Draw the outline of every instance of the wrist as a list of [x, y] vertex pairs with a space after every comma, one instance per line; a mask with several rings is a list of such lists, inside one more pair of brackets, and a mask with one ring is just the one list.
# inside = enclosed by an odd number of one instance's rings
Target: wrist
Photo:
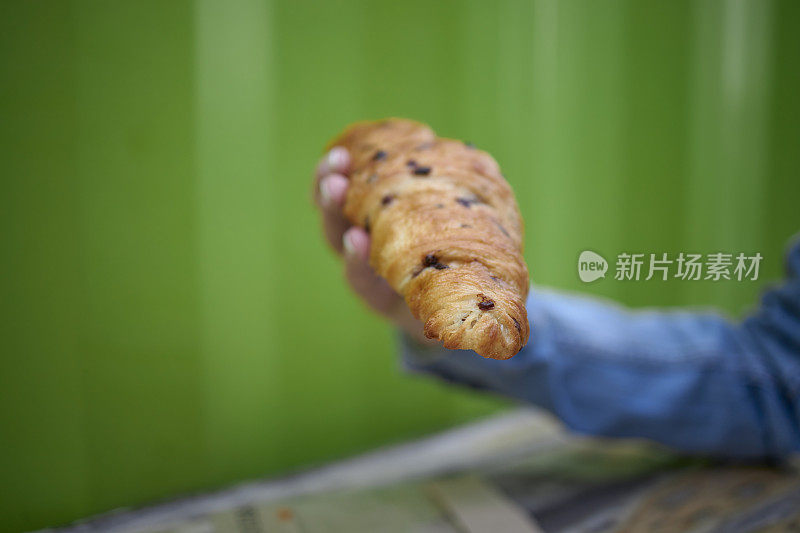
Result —
[[424, 335], [424, 325], [421, 321], [414, 317], [404, 301], [400, 300], [397, 311], [392, 321], [411, 338], [419, 344], [425, 346], [433, 347], [439, 344], [437, 340], [428, 338]]

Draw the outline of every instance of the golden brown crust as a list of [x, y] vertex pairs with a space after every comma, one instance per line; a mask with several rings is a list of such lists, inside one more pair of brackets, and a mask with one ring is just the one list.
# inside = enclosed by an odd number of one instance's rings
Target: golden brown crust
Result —
[[382, 121], [357, 123], [348, 128], [329, 145], [347, 148], [352, 158], [350, 184], [343, 211], [352, 223], [364, 227], [372, 236], [370, 264], [405, 300], [415, 317], [423, 321], [427, 337], [441, 340], [448, 349], [473, 349], [485, 358], [508, 359], [528, 342], [529, 326], [524, 304], [529, 287], [528, 272], [522, 255], [523, 225], [513, 193], [494, 159], [488, 154], [456, 140], [439, 138], [425, 125], [405, 119], [388, 119]]

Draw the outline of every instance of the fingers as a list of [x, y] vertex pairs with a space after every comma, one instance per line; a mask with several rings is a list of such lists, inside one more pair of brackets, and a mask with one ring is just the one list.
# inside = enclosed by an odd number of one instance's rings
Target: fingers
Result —
[[342, 212], [342, 207], [349, 183], [345, 177], [339, 174], [334, 174], [325, 177], [320, 181], [319, 194], [319, 205], [322, 213], [323, 231], [329, 243], [338, 253], [342, 253], [343, 237], [344, 233], [350, 225]]
[[344, 147], [334, 147], [325, 155], [318, 165], [316, 171], [316, 176], [318, 179], [333, 173], [347, 174], [348, 170], [349, 170], [350, 160], [349, 152]]
[[324, 210], [328, 210], [340, 212], [349, 184], [348, 178], [340, 174], [334, 173], [323, 177], [319, 183], [319, 201], [320, 207]]
[[322, 183], [328, 176], [335, 175], [341, 176], [346, 180], [347, 173], [349, 172], [350, 160], [349, 152], [344, 147], [333, 147], [321, 160], [316, 167], [313, 194], [315, 202], [321, 207], [323, 207], [322, 187]]
[[341, 147], [335, 147], [326, 154], [317, 166], [314, 193], [314, 198], [322, 213], [323, 230], [327, 240], [336, 251], [341, 253], [343, 243], [342, 238], [344, 233], [350, 225], [341, 212], [349, 183], [345, 174], [349, 170], [350, 158], [348, 151]]
[[345, 276], [356, 293], [363, 298], [370, 307], [393, 320], [397, 311], [401, 299], [385, 280], [379, 277], [368, 264], [370, 241], [369, 235], [360, 227], [352, 227], [343, 234], [343, 243], [345, 266]]
[[369, 254], [370, 244], [370, 238], [366, 231], [359, 227], [352, 227], [343, 234], [343, 246], [347, 263], [362, 264], [368, 267], [367, 263]]

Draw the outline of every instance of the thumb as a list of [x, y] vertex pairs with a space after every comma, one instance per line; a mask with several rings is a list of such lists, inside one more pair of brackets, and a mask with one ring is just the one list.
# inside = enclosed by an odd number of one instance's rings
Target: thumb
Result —
[[343, 240], [345, 275], [353, 290], [374, 310], [390, 318], [396, 311], [399, 297], [384, 279], [378, 276], [368, 264], [370, 245], [370, 237], [361, 227], [352, 227], [344, 233]]

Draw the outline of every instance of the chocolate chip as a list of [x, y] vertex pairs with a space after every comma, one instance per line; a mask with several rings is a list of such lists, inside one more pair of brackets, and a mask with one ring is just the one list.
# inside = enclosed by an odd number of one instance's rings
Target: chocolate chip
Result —
[[471, 228], [472, 226], [468, 224], [461, 224], [460, 227], [463, 228]]
[[384, 151], [382, 150], [378, 150], [374, 155], [372, 159], [374, 161], [385, 160], [388, 154]]
[[478, 199], [472, 198], [466, 198], [458, 197], [460, 198], [456, 198], [456, 202], [463, 206], [467, 208], [469, 208], [474, 204], [479, 203]]
[[477, 305], [479, 309], [485, 311], [493, 309], [495, 305], [494, 301], [488, 298], [483, 294], [478, 293], [477, 297], [480, 299]]
[[394, 201], [394, 195], [388, 194], [382, 198], [381, 202], [383, 206], [386, 206], [390, 204]]
[[426, 267], [432, 266], [437, 263], [438, 263], [438, 259], [435, 255], [431, 253], [432, 254], [427, 254], [423, 260], [423, 265]]
[[413, 168], [413, 174], [419, 176], [425, 176], [429, 175], [431, 171], [431, 167], [427, 166], [418, 166]]
[[440, 208], [438, 209], [444, 208], [444, 204], [438, 203], [440, 204], [436, 204], [436, 208]]
[[510, 235], [507, 231], [499, 222], [495, 221], [495, 223], [500, 230], [506, 237], [510, 237]]
[[427, 254], [423, 260], [422, 264], [423, 268], [432, 267], [438, 270], [448, 269], [449, 267], [448, 265], [441, 263], [435, 255], [431, 253], [432, 254]]
[[411, 159], [406, 162], [406, 165], [413, 168], [414, 166], [415, 168], [417, 164], [415, 160]]
[[482, 301], [478, 302], [478, 308], [481, 310], [485, 311], [493, 309], [495, 306], [494, 302], [489, 299], [487, 299]]
[[414, 270], [412, 274], [412, 278], [416, 277], [425, 269], [431, 267], [437, 270], [442, 270], [447, 269], [450, 267], [447, 265], [439, 262], [433, 254], [428, 254], [423, 261], [422, 266]]
[[519, 323], [516, 318], [512, 317], [512, 319], [518, 332], [521, 332], [521, 327]]

